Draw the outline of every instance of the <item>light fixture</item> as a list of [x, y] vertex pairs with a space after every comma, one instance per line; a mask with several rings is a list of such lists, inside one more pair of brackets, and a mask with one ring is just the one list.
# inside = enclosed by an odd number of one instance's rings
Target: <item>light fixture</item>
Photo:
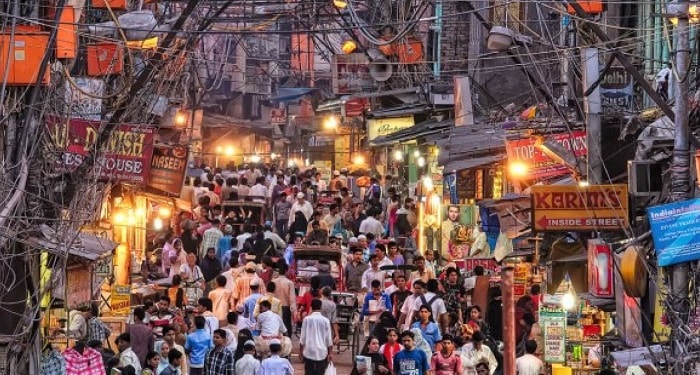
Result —
[[514, 39], [514, 32], [507, 27], [501, 26], [493, 26], [489, 31], [487, 38], [487, 48], [491, 50], [498, 51], [504, 51], [511, 47], [513, 43]]
[[250, 161], [253, 163], [259, 163], [261, 161], [261, 157], [259, 155], [255, 154], [250, 157]]
[[146, 210], [143, 208], [137, 208], [135, 211], [131, 210], [129, 210], [129, 216], [133, 216], [144, 217], [146, 214]]
[[338, 120], [335, 115], [329, 115], [331, 116], [327, 117], [323, 124], [325, 129], [332, 130], [336, 129], [338, 126]]
[[153, 228], [157, 231], [159, 231], [163, 229], [164, 224], [162, 219], [160, 218], [155, 218], [153, 222]]
[[422, 179], [423, 185], [426, 191], [430, 191], [434, 190], [434, 185], [433, 180], [430, 176], [426, 176]]
[[270, 156], [271, 159], [273, 160], [277, 159], [278, 155], [275, 153], [271, 153]]
[[122, 225], [126, 223], [126, 217], [124, 213], [122, 212], [118, 212], [116, 213], [115, 213], [112, 220], [114, 225]]
[[216, 153], [218, 154], [222, 154], [223, 152], [223, 147], [221, 146], [217, 146], [215, 150]]
[[425, 157], [421, 156], [417, 158], [417, 166], [421, 168], [422, 168], [426, 165], [426, 161]]
[[158, 210], [158, 215], [162, 218], [166, 218], [170, 217], [171, 213], [171, 211], [169, 207], [161, 206]]
[[127, 216], [126, 220], [126, 224], [129, 226], [135, 226], [137, 222], [137, 217], [133, 215], [131, 213]]
[[413, 157], [416, 158], [420, 157], [420, 151], [419, 149], [415, 149], [413, 152]]
[[176, 112], [173, 120], [174, 124], [178, 126], [182, 126], [186, 125], [188, 118], [188, 114], [186, 111], [182, 110], [177, 110], [177, 112]]
[[347, 2], [343, 0], [332, 0], [333, 5], [338, 8], [341, 9], [345, 9], [347, 6]]
[[235, 152], [235, 150], [233, 146], [228, 146], [227, 148], [226, 146], [225, 152], [227, 156], [233, 156]]
[[508, 167], [511, 177], [525, 177], [528, 173], [528, 166], [525, 162], [519, 161], [515, 161], [510, 163]]
[[295, 167], [296, 165], [296, 161], [293, 159], [289, 159], [287, 163], [287, 166], [290, 167]]
[[393, 154], [393, 156], [394, 160], [398, 162], [402, 162], [404, 157], [403, 154], [404, 153], [400, 150], [395, 150]]
[[589, 186], [589, 182], [585, 180], [580, 180], [582, 181], [579, 181], [578, 185], [581, 187], [587, 187]]
[[344, 41], [341, 47], [342, 52], [345, 54], [350, 54], [354, 52], [357, 48], [357, 44], [352, 40], [348, 40]]
[[354, 164], [360, 165], [365, 163], [365, 159], [363, 155], [359, 154], [355, 156], [353, 160]]
[[564, 310], [569, 311], [573, 309], [576, 305], [576, 297], [571, 291], [567, 291], [562, 297], [561, 301], [562, 307]]

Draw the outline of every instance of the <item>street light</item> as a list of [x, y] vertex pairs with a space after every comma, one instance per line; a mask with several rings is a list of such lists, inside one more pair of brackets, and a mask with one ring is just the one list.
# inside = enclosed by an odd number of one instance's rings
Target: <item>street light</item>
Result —
[[338, 125], [338, 120], [335, 115], [330, 115], [324, 122], [324, 128], [328, 130], [333, 130], [337, 129]]
[[528, 172], [528, 166], [526, 163], [519, 161], [514, 161], [509, 164], [509, 172], [511, 176], [515, 178], [519, 178], [527, 176]]
[[188, 116], [187, 112], [186, 112], [182, 110], [177, 110], [173, 121], [175, 125], [179, 126], [183, 126], [187, 124]]
[[425, 157], [421, 156], [419, 158], [418, 156], [417, 163], [418, 167], [422, 168], [426, 165], [426, 161]]

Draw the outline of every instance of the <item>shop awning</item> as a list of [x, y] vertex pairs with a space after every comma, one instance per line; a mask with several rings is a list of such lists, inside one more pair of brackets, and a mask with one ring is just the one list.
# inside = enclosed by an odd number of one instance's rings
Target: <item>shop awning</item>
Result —
[[476, 157], [469, 157], [461, 159], [455, 160], [450, 161], [444, 165], [443, 173], [451, 173], [462, 170], [476, 168], [489, 165], [500, 161], [506, 158], [506, 154], [495, 154], [497, 155], [492, 155]]
[[[41, 225], [42, 237], [34, 237], [33, 240], [37, 245], [56, 255], [65, 255], [65, 250], [69, 245], [68, 254], [86, 259], [92, 261], [96, 260], [103, 255], [116, 249], [118, 244], [108, 239], [96, 236], [92, 234], [80, 232], [77, 235], [70, 238], [59, 238], [54, 230], [46, 225]], [[67, 241], [73, 241], [69, 244], [66, 244]]]
[[452, 119], [443, 121], [429, 120], [385, 136], [379, 137], [370, 142], [372, 146], [388, 146], [397, 143], [411, 141], [432, 134], [440, 133], [445, 131], [454, 125], [454, 120]]

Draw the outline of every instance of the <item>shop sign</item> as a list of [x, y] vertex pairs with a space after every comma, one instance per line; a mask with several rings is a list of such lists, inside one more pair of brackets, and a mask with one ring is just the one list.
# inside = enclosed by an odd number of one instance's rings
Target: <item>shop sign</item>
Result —
[[131, 289], [130, 285], [120, 285], [116, 284], [112, 287], [111, 300], [111, 311], [116, 314], [128, 314], [130, 310], [131, 304]]
[[179, 196], [181, 191], [188, 164], [188, 150], [186, 146], [177, 146], [173, 147], [162, 145], [154, 146], [153, 152], [153, 156], [151, 160], [150, 171], [148, 178], [148, 186], [158, 190]]
[[[506, 141], [506, 149], [509, 162], [522, 162], [528, 166], [528, 174], [530, 178], [537, 179], [549, 178], [570, 173], [569, 169], [543, 153], [539, 148], [535, 147], [536, 138], [527, 138], [523, 139]], [[577, 158], [585, 157], [587, 154], [587, 139], [585, 131], [573, 131], [569, 132], [550, 135], [547, 137], [560, 144], [564, 148], [572, 151]]]
[[409, 128], [415, 125], [413, 116], [407, 116], [403, 117], [399, 117], [376, 119], [367, 119], [368, 140], [372, 141], [378, 137], [389, 135], [404, 129]]
[[369, 108], [369, 99], [365, 98], [357, 98], [348, 100], [345, 104], [345, 116], [351, 117], [358, 116], [362, 116], [365, 110]]
[[564, 363], [566, 359], [566, 326], [567, 322], [566, 313], [561, 307], [552, 307], [542, 306], [540, 309], [540, 325], [543, 331], [544, 353], [544, 361], [550, 363]]
[[666, 266], [700, 259], [700, 198], [691, 200], [656, 206], [648, 208], [648, 216], [657, 257], [658, 266]]
[[601, 105], [604, 113], [611, 113], [617, 110], [623, 109], [628, 109], [632, 106], [634, 92], [632, 75], [626, 71], [624, 67], [611, 67], [604, 75], [600, 85]]
[[532, 206], [532, 222], [534, 231], [581, 231], [604, 230], [619, 230], [628, 226], [628, 196], [627, 185], [592, 185], [583, 187], [575, 185], [550, 185], [548, 186], [533, 186], [531, 192]]
[[270, 123], [278, 125], [285, 124], [286, 120], [286, 112], [284, 108], [273, 108], [270, 112]]
[[95, 263], [94, 270], [95, 276], [100, 277], [108, 277], [112, 276], [113, 272], [113, 260], [112, 256], [100, 257]]
[[[121, 124], [116, 127], [106, 144], [98, 154], [95, 164], [99, 178], [142, 184], [146, 184], [153, 152], [153, 144], [155, 128], [141, 125]], [[96, 121], [89, 121], [78, 119], [62, 119], [54, 117], [47, 119], [47, 126], [55, 149], [59, 154], [57, 162], [57, 169], [62, 172], [74, 170], [80, 166], [90, 151], [94, 149], [101, 123]]]

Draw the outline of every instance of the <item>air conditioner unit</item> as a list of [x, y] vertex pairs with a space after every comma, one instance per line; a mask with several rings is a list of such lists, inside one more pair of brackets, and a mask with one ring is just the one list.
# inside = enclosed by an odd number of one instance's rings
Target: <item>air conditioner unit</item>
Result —
[[662, 164], [649, 161], [628, 161], [628, 188], [630, 195], [640, 197], [658, 196], [661, 194], [663, 186], [662, 177]]
[[440, 84], [434, 84], [430, 86], [430, 100], [433, 105], [454, 105], [454, 88], [452, 85]]

